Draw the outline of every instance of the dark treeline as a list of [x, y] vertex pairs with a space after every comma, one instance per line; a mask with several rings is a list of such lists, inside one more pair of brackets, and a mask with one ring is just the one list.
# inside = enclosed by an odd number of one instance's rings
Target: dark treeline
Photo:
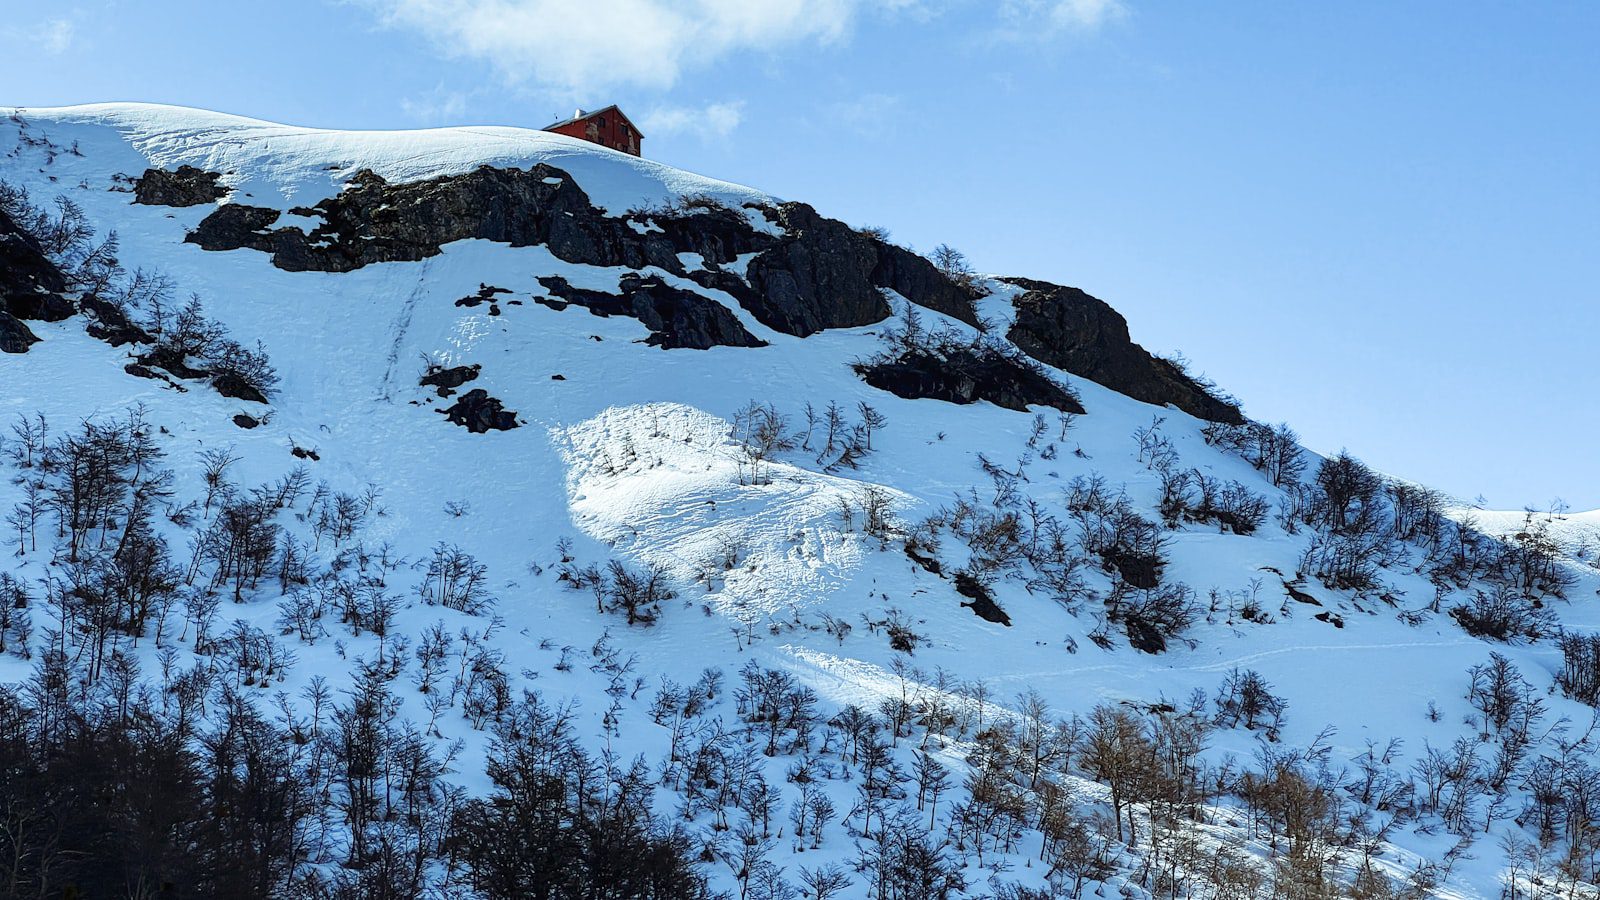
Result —
[[0, 896], [11, 898], [410, 898], [471, 887], [482, 897], [693, 898], [706, 893], [681, 833], [664, 827], [650, 812], [651, 780], [643, 767], [614, 771], [583, 751], [565, 719], [528, 694], [498, 728], [488, 767], [494, 791], [470, 802], [444, 780], [452, 761], [406, 723], [395, 724], [395, 700], [380, 677], [368, 673], [340, 699], [318, 682], [307, 692], [305, 713], [267, 712], [227, 685], [204, 691], [201, 671], [172, 674], [158, 693], [143, 686], [134, 662], [120, 652], [104, 665], [105, 675], [91, 684], [84, 671], [53, 651], [42, 655], [31, 678], [14, 687], [0, 687]]

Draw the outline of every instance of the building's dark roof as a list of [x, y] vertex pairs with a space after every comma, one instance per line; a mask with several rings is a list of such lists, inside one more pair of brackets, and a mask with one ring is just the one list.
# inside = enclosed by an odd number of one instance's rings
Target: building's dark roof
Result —
[[541, 129], [547, 131], [577, 122], [587, 120], [609, 112], [613, 112], [629, 123], [637, 137], [644, 138], [642, 132], [632, 121], [615, 103], [597, 110], [580, 111], [572, 116], [550, 124]]

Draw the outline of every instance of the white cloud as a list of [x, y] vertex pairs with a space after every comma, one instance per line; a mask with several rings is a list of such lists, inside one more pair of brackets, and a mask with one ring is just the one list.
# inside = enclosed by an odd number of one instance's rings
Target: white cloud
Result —
[[744, 102], [738, 100], [732, 102], [712, 103], [700, 108], [677, 106], [658, 107], [647, 112], [642, 118], [641, 125], [643, 132], [650, 137], [694, 132], [705, 138], [725, 138], [742, 122]]
[[62, 54], [72, 45], [76, 30], [76, 25], [71, 19], [57, 18], [42, 23], [35, 31], [34, 37], [46, 52], [52, 54]]
[[1127, 15], [1128, 10], [1122, 0], [1003, 0], [999, 11], [1005, 26], [1002, 30], [1011, 37], [1050, 37], [1063, 32], [1075, 31], [1084, 32], [1093, 31]]
[[626, 85], [662, 89], [672, 87], [684, 69], [707, 63], [733, 52], [772, 49], [801, 42], [838, 40], [847, 34], [862, 0], [507, 0], [361, 0], [382, 12], [385, 22], [426, 33], [446, 54], [487, 60], [509, 80], [582, 96]]
[[448, 56], [487, 61], [511, 84], [529, 85], [585, 102], [599, 103], [618, 87], [670, 89], [685, 71], [740, 52], [771, 52], [798, 45], [837, 42], [848, 37], [860, 15], [877, 13], [924, 21], [959, 7], [980, 16], [997, 16], [1005, 28], [1029, 35], [1095, 28], [1123, 14], [1123, 0], [998, 0], [901, 0], [350, 0], [377, 11], [387, 25], [406, 28], [427, 36]]
[[20, 44], [31, 50], [49, 55], [62, 55], [78, 43], [78, 23], [83, 17], [81, 11], [75, 10], [68, 15], [43, 20], [30, 24], [0, 26], [0, 42]]

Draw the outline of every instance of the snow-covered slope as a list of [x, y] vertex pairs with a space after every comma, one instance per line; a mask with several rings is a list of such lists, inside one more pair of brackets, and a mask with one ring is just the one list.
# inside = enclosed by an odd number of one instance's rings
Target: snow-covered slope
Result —
[[[1183, 708], [1197, 690], [1212, 721], [1215, 696], [1234, 669], [1257, 671], [1289, 706], [1278, 728], [1211, 727], [1199, 756], [1221, 788], [1171, 832], [1193, 835], [1204, 852], [1185, 856], [1106, 826], [1107, 798], [1082, 749], [1057, 765], [1070, 804], [1110, 863], [1084, 890], [1175, 897], [1167, 866], [1194, 896], [1224, 896], [1206, 885], [1203, 860], [1236, 856], [1260, 871], [1256, 896], [1288, 893], [1270, 860], [1288, 844], [1241, 800], [1237, 773], [1293, 751], [1363, 825], [1345, 839], [1368, 842], [1370, 870], [1400, 881], [1431, 860], [1435, 897], [1498, 897], [1508, 876], [1525, 892], [1531, 866], [1517, 841], [1536, 842], [1522, 770], [1563, 748], [1585, 759], [1592, 711], [1554, 686], [1564, 658], [1552, 635], [1499, 643], [1466, 633], [1449, 611], [1489, 588], [1476, 574], [1450, 585], [1418, 543], [1386, 547], [1373, 587], [1336, 589], [1306, 571], [1318, 529], [1296, 517], [1313, 488], [1273, 484], [1244, 458], [1207, 440], [1205, 422], [1055, 369], [1048, 373], [1077, 392], [1085, 414], [904, 398], [866, 385], [851, 364], [877, 354], [913, 304], [892, 293], [893, 320], [796, 336], [766, 325], [731, 294], [696, 282], [699, 261], [642, 272], [719, 303], [765, 346], [660, 350], [639, 319], [542, 304], [550, 275], [583, 289], [613, 293], [628, 269], [571, 263], [543, 247], [460, 239], [424, 260], [368, 264], [345, 272], [286, 271], [257, 249], [209, 251], [184, 239], [223, 203], [290, 209], [333, 197], [363, 168], [396, 184], [496, 167], [552, 166], [569, 174], [605, 213], [664, 207], [689, 194], [714, 198], [779, 238], [783, 230], [744, 205], [773, 205], [772, 196], [553, 135], [504, 127], [404, 132], [323, 131], [162, 106], [107, 104], [59, 109], [0, 110], [0, 176], [41, 200], [67, 195], [100, 231], [116, 230], [123, 266], [160, 270], [243, 343], [260, 341], [282, 379], [268, 405], [225, 397], [198, 381], [138, 378], [124, 370], [140, 345], [111, 346], [85, 332], [84, 316], [26, 323], [41, 340], [25, 353], [0, 355], [0, 421], [43, 415], [58, 436], [85, 420], [108, 421], [141, 404], [175, 475], [175, 503], [204, 497], [204, 452], [225, 450], [237, 459], [226, 475], [241, 491], [304, 470], [332, 494], [382, 493], [357, 533], [338, 544], [315, 530], [309, 493], [277, 517], [322, 572], [355, 543], [397, 561], [385, 581], [404, 602], [390, 631], [417, 641], [434, 622], [501, 652], [510, 685], [577, 702], [584, 739], [657, 762], [671, 737], [648, 713], [662, 678], [687, 685], [717, 666], [733, 681], [747, 661], [789, 674], [818, 695], [824, 720], [852, 703], [876, 713], [896, 698], [965, 712], [935, 738], [909, 722], [893, 739], [907, 772], [919, 746], [964, 774], [983, 719], [1020, 722], [1034, 691], [1050, 717], [1088, 716], [1095, 707]], [[1190, 472], [1263, 496], [1271, 511], [1250, 535], [1198, 521], [1161, 526], [1162, 589], [1187, 586], [1192, 623], [1169, 633], [1164, 653], [1141, 652], [1123, 605], [1149, 601], [1152, 590], [1078, 545], [1089, 522], [1082, 480], [1097, 478], [1153, 523], [1173, 472]], [[1462, 738], [1486, 771], [1499, 743], [1480, 736], [1467, 673], [1497, 653], [1512, 661], [1547, 709], [1515, 775], [1492, 788], [1484, 774], [1454, 817], [1414, 795], [1382, 805], [1353, 788], [1370, 747], [1403, 742], [1385, 767], [1397, 782], [1423, 784], [1426, 759]], [[218, 631], [237, 618], [277, 638], [297, 657], [259, 693], [299, 698], [315, 676], [346, 685], [356, 660], [383, 654], [383, 639], [332, 622], [311, 642], [279, 622], [286, 589], [264, 577], [222, 605]], [[952, 824], [961, 778], [928, 818], [974, 896], [995, 895], [1006, 882], [1045, 886], [1037, 810], [1020, 817], [1015, 838], [987, 850]], [[854, 466], [834, 464], [819, 426], [753, 469], [736, 424], [753, 401], [771, 404], [799, 436], [813, 412], [835, 403], [852, 426], [866, 403], [885, 419]], [[1049, 519], [1072, 546], [1074, 589], [1050, 582], [1032, 557], [984, 567], [971, 523], [993, 515], [1042, 539]], [[433, 713], [408, 674], [393, 682], [403, 716], [432, 726], [439, 747], [462, 741], [453, 781], [482, 794], [489, 726], [456, 708]], [[647, 626], [601, 611], [578, 573], [616, 561], [639, 572], [658, 565], [673, 595]], [[493, 619], [424, 602], [428, 563], [444, 543], [484, 564]], [[133, 203], [127, 178], [182, 165], [220, 174], [227, 198], [183, 208]], [[821, 848], [780, 836], [769, 856], [799, 885], [799, 868], [855, 861], [860, 816], [830, 823]], [[857, 801], [850, 765], [814, 747], [763, 760], [785, 810], [799, 794], [783, 773], [802, 754], [837, 770], [824, 782], [842, 817]], [[513, 412], [519, 427], [474, 434], [440, 413], [476, 387]], [[1572, 632], [1600, 629], [1593, 570], [1576, 569], [1565, 600], [1541, 599]], [[33, 585], [58, 577], [49, 534], [0, 566]], [[174, 623], [160, 639], [128, 644], [153, 679], [164, 647], [191, 661], [194, 637]], [[951, 574], [975, 570], [1010, 625], [977, 616]], [[418, 383], [427, 366], [479, 366], [477, 377], [448, 398]], [[1321, 846], [1330, 880], [1348, 884], [1364, 861], [1360, 846]], [[1007, 329], [1018, 286], [991, 280], [979, 314]], [[740, 895], [739, 869], [725, 839], [704, 869], [714, 885]], [[1569, 839], [1548, 837], [1540, 878], [1564, 892], [1590, 890], [1553, 870]], [[208, 524], [209, 509], [187, 525], [159, 519], [177, 557]], [[23, 501], [26, 472], [7, 463], [0, 510]], [[0, 654], [0, 683], [26, 679], [34, 661]], [[967, 338], [972, 326], [924, 308], [916, 317]], [[611, 653], [634, 662], [625, 677], [594, 661]], [[858, 872], [843, 897], [869, 897], [870, 873]], [[36, 643], [52, 625], [50, 607], [35, 604]], [[711, 813], [697, 812], [684, 824], [713, 837]], [[890, 510], [888, 527], [867, 527], [869, 505]], [[661, 786], [656, 805], [676, 815], [678, 799]], [[739, 717], [731, 697], [716, 712], [734, 729]], [[486, 285], [503, 289], [491, 302], [466, 303]], [[210, 584], [204, 570], [175, 604]]]
[[1487, 533], [1499, 535], [1514, 535], [1520, 532], [1543, 529], [1574, 560], [1593, 566], [1600, 562], [1600, 510], [1574, 512], [1552, 509], [1544, 511], [1522, 510], [1488, 510], [1463, 506], [1454, 509], [1451, 514], [1460, 521], [1469, 522]]
[[365, 167], [392, 181], [410, 181], [468, 171], [482, 165], [526, 167], [541, 161], [567, 170], [582, 182], [597, 205], [619, 214], [636, 205], [652, 205], [687, 194], [707, 194], [735, 204], [772, 199], [759, 191], [611, 151], [571, 137], [534, 130], [493, 126], [459, 127], [409, 131], [344, 131], [294, 127], [209, 111], [150, 104], [110, 103], [25, 111], [30, 120], [56, 123], [48, 130], [59, 141], [84, 140], [119, 156], [113, 164], [172, 169], [185, 164], [224, 174], [223, 182], [251, 198], [251, 203], [285, 207], [318, 200], [336, 190], [350, 174]]

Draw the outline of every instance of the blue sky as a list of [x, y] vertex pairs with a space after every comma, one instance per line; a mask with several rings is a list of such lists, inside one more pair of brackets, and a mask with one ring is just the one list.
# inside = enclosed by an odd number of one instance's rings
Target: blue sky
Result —
[[945, 241], [964, 250], [981, 271], [1036, 276], [1079, 286], [1107, 300], [1129, 318], [1135, 338], [1156, 352], [1176, 351], [1241, 398], [1254, 418], [1291, 421], [1315, 450], [1347, 448], [1377, 466], [1501, 508], [1565, 499], [1576, 508], [1600, 507], [1596, 355], [1600, 316], [1600, 4], [1451, 2], [1223, 3], [1090, 0], [294, 0], [257, 4], [161, 0], [40, 4], [0, 0], [0, 102], [33, 105], [133, 99], [200, 106], [297, 124], [358, 128], [490, 123], [540, 126], [575, 107], [620, 102], [645, 130], [647, 156], [812, 203], [829, 216], [888, 228], [896, 239], [925, 250]]

